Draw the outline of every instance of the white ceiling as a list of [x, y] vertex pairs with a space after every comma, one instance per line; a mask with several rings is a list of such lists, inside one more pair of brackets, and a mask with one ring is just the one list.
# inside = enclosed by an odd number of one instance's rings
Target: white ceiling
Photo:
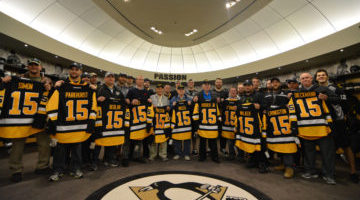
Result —
[[284, 52], [306, 44], [334, 33], [352, 25], [360, 22], [360, 0], [275, 0], [246, 20], [233, 28], [201, 44], [189, 47], [177, 48], [164, 47], [152, 44], [135, 35], [116, 22], [90, 0], [0, 0], [0, 11], [21, 22], [61, 42], [88, 53], [123, 66], [149, 71], [179, 73], [194, 73], [211, 71], [233, 67], [252, 62]]

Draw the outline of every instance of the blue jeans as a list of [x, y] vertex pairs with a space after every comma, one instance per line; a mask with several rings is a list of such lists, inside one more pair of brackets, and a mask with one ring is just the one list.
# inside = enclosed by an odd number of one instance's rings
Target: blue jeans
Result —
[[[190, 147], [191, 141], [190, 139], [188, 140], [172, 140], [174, 141], [175, 153], [176, 155], [183, 156], [190, 156]], [[183, 150], [182, 149], [183, 146]], [[182, 144], [183, 142], [183, 145]]]

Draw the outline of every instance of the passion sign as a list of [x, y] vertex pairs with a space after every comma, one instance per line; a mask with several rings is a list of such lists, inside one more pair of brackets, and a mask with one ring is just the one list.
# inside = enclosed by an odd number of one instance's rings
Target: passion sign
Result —
[[173, 80], [177, 81], [178, 80], [182, 80], [186, 81], [187, 79], [187, 75], [175, 74], [169, 74], [155, 73], [154, 75], [154, 79], [157, 80]]

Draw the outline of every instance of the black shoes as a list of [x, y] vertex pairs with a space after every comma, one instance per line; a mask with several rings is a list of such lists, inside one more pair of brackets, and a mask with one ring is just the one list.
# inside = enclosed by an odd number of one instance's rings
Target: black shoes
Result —
[[259, 166], [259, 170], [258, 168], [259, 173], [267, 173], [268, 171], [268, 169], [265, 163], [260, 163]]
[[129, 167], [129, 160], [128, 159], [124, 159], [121, 161], [121, 165], [124, 167]]
[[354, 183], [359, 183], [359, 176], [355, 173], [351, 174], [350, 175], [350, 180]]
[[17, 182], [21, 182], [22, 180], [22, 174], [23, 173], [20, 172], [12, 174], [11, 178], [10, 179], [11, 181], [17, 183]]
[[211, 160], [215, 163], [219, 164], [220, 162], [218, 158], [214, 158]]

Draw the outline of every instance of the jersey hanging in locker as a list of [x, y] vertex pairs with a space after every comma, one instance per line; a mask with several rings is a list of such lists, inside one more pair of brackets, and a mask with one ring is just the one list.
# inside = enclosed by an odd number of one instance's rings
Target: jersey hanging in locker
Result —
[[198, 121], [199, 126], [198, 129], [198, 135], [204, 138], [216, 138], [218, 137], [218, 133], [219, 123], [221, 123], [221, 117], [217, 102], [211, 101], [203, 101], [205, 102], [200, 102], [196, 103], [194, 109], [193, 113], [193, 117], [194, 121]]
[[187, 101], [179, 101], [174, 108], [173, 106], [171, 121], [172, 135], [172, 139], [179, 140], [186, 140], [191, 139], [192, 129], [191, 118], [192, 114], [190, 105], [188, 105]]
[[116, 99], [111, 97], [105, 100], [98, 108], [96, 124], [96, 131], [95, 144], [101, 146], [113, 146], [122, 145], [125, 141], [125, 134], [129, 134], [129, 124], [130, 114], [129, 110], [124, 106], [124, 102], [121, 101], [121, 99]]
[[263, 116], [263, 136], [266, 137], [267, 148], [275, 152], [284, 153], [293, 153], [297, 152], [297, 146], [295, 142], [296, 138], [296, 134], [292, 132], [288, 109], [285, 104], [282, 106], [270, 106], [270, 107]]
[[246, 103], [238, 106], [236, 117], [235, 125], [236, 131], [236, 140], [235, 145], [242, 150], [249, 153], [253, 153], [255, 151], [261, 151], [261, 133], [262, 125], [260, 117], [259, 112], [254, 106], [254, 104], [250, 103]]
[[130, 109], [130, 139], [135, 140], [141, 140], [147, 137], [151, 134], [150, 131], [147, 131], [147, 127], [151, 125], [154, 115], [153, 107], [151, 105], [147, 104], [148, 105], [139, 105], [131, 106]]
[[52, 131], [55, 133], [55, 137], [59, 143], [75, 143], [82, 142], [88, 139], [90, 135], [94, 128], [96, 116], [97, 104], [95, 91], [91, 89], [87, 83], [78, 83], [66, 82], [54, 91], [50, 98], [46, 108], [50, 122], [48, 123], [53, 123], [55, 128], [56, 129]]
[[155, 136], [155, 138], [154, 142], [157, 143], [162, 143], [168, 140], [168, 136], [171, 130], [170, 129], [170, 118], [169, 113], [167, 110], [167, 106], [163, 106], [161, 107], [155, 107], [154, 110], [153, 129], [153, 131], [152, 131]]
[[240, 100], [232, 98], [228, 98], [223, 101], [222, 117], [222, 137], [229, 139], [235, 139], [235, 135], [234, 130], [235, 126], [236, 114], [237, 106]]
[[[7, 138], [24, 138], [39, 132], [43, 129], [33, 128], [35, 116], [41, 115], [46, 116], [45, 108], [47, 100], [47, 93], [44, 88], [43, 83], [30, 80], [29, 79], [16, 77], [14, 76], [9, 83], [2, 83], [0, 94], [0, 137]], [[37, 122], [40, 123], [45, 123], [43, 122]]]
[[313, 91], [307, 92], [294, 92], [289, 102], [290, 121], [292, 122], [292, 126], [298, 126], [298, 136], [305, 139], [312, 140], [318, 139], [327, 136], [331, 131], [329, 125], [332, 121], [331, 114], [330, 116], [329, 110], [324, 100], [320, 100], [317, 96], [317, 92]]

